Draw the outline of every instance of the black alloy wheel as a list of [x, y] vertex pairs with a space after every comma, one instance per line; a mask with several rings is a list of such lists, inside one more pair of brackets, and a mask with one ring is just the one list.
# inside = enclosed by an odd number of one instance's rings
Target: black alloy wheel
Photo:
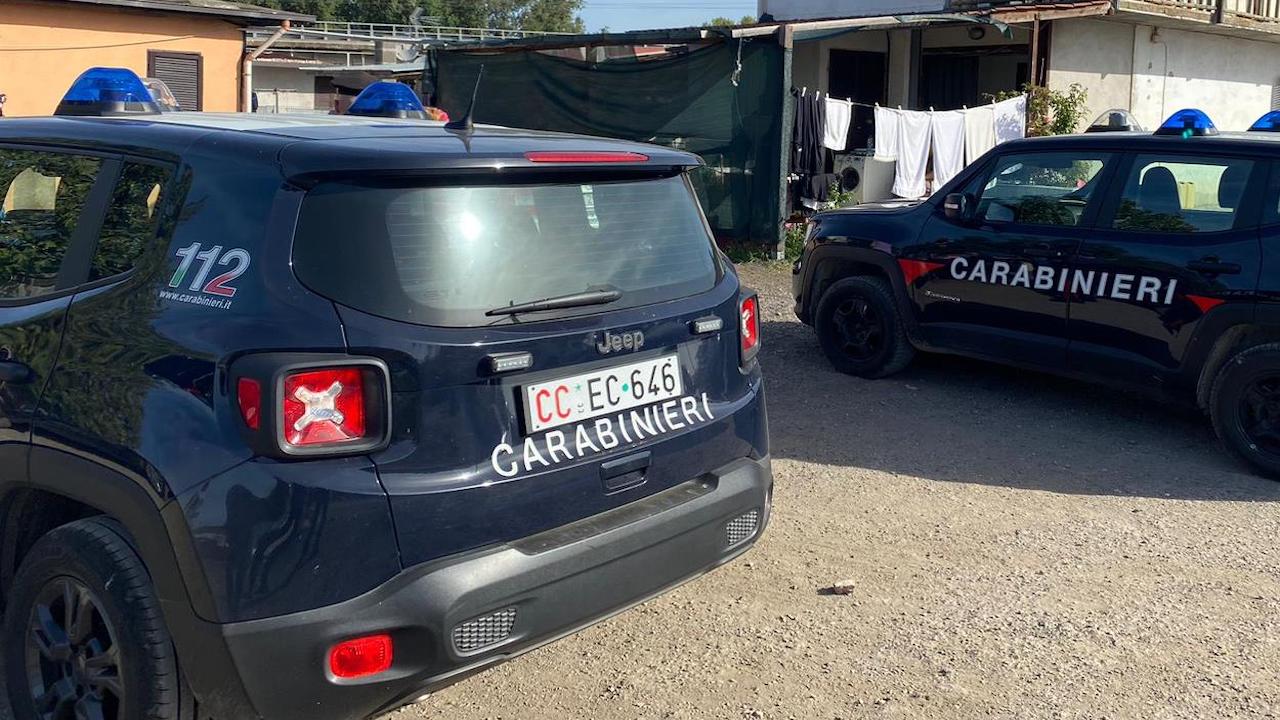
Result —
[[1241, 396], [1238, 409], [1238, 422], [1248, 440], [1260, 450], [1280, 457], [1280, 373], [1262, 375], [1253, 379], [1245, 388]]
[[815, 327], [821, 347], [834, 368], [841, 372], [864, 378], [879, 378], [894, 374], [907, 366], [914, 355], [914, 349], [907, 336], [899, 308], [895, 302], [892, 287], [884, 277], [854, 276], [838, 280], [822, 293], [814, 313]]
[[169, 635], [152, 580], [127, 530], [115, 520], [98, 516], [77, 520], [49, 531], [25, 553], [10, 586], [0, 633], [0, 664], [14, 720], [192, 720], [199, 713], [178, 664], [173, 638]]
[[38, 595], [29, 617], [26, 653], [27, 676], [35, 710], [43, 720], [117, 720], [123, 717], [126, 699], [115, 632], [92, 592], [79, 581], [62, 576], [47, 584]]
[[887, 333], [885, 320], [865, 298], [851, 298], [846, 300], [836, 308], [834, 321], [841, 340], [841, 351], [854, 361], [866, 361], [873, 358], [882, 351]]
[[1280, 343], [1267, 343], [1246, 348], [1237, 352], [1220, 366], [1214, 376], [1206, 407], [1216, 433], [1226, 449], [1261, 475], [1280, 480]]

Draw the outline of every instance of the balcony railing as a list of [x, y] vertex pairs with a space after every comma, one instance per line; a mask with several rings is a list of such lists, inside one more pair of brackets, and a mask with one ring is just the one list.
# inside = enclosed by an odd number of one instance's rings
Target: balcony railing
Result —
[[[350, 41], [355, 42], [367, 42], [381, 40], [399, 41], [440, 40], [454, 40], [470, 42], [497, 39], [514, 39], [546, 35], [565, 34], [534, 31], [425, 25], [374, 23], [360, 23], [324, 21], [303, 25], [297, 25], [282, 35], [282, 41], [322, 40], [334, 42]], [[273, 27], [255, 27], [246, 29], [246, 40], [251, 44], [269, 37], [277, 30]]]
[[1132, 9], [1169, 15], [1175, 17], [1233, 26], [1272, 31], [1280, 31], [1280, 0], [1114, 0], [1120, 10]]
[[1280, 22], [1280, 0], [1225, 0], [1224, 10], [1226, 15], [1239, 17], [1247, 20], [1267, 22]]

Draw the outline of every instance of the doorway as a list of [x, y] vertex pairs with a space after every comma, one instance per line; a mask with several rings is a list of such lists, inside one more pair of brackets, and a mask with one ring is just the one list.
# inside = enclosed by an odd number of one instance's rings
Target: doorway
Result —
[[[829, 56], [828, 79], [828, 96], [866, 104], [886, 103], [887, 71], [886, 54], [878, 52], [832, 49]], [[854, 105], [846, 146], [847, 151], [866, 149], [874, 135], [874, 112], [872, 108]]]

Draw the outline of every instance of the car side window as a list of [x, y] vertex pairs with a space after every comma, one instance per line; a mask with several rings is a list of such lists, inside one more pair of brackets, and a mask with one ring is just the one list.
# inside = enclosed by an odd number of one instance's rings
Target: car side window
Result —
[[1010, 223], [1032, 225], [1077, 226], [1094, 194], [1109, 156], [1105, 154], [1086, 155], [1063, 153], [1015, 153], [999, 157], [977, 193], [976, 219], [991, 223]]
[[47, 294], [55, 291], [58, 273], [89, 193], [102, 164], [100, 159], [64, 153], [0, 148], [0, 300], [27, 299]]
[[1225, 231], [1232, 229], [1254, 165], [1253, 160], [1207, 156], [1175, 156], [1137, 155], [1122, 188], [1122, 194], [1112, 222], [1114, 229], [1143, 232], [1188, 233]]
[[164, 166], [125, 161], [100, 231], [97, 248], [91, 264], [90, 281], [111, 277], [130, 270], [155, 237], [164, 194], [173, 170]]

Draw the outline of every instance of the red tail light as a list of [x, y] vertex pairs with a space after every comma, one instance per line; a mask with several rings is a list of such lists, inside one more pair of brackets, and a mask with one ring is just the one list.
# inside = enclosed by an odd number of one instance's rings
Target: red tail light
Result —
[[343, 354], [291, 353], [254, 353], [236, 360], [230, 369], [234, 408], [242, 420], [241, 433], [256, 455], [283, 460], [292, 460], [306, 457], [348, 455], [379, 450], [389, 445], [392, 420], [390, 374], [388, 366], [380, 359]]
[[647, 162], [649, 157], [643, 154], [631, 152], [607, 151], [600, 152], [584, 151], [573, 151], [569, 152], [555, 151], [531, 151], [525, 153], [525, 159], [535, 163], [589, 164], [610, 163], [630, 163]]
[[389, 635], [381, 634], [348, 640], [334, 646], [329, 653], [329, 671], [335, 678], [352, 679], [367, 677], [381, 673], [391, 668], [393, 661], [393, 640]]
[[240, 378], [237, 384], [237, 400], [242, 418], [248, 428], [255, 431], [260, 429], [261, 425], [262, 393], [262, 387], [259, 381], [249, 378]]
[[760, 329], [758, 313], [758, 298], [754, 294], [740, 300], [740, 335], [742, 360], [744, 364], [753, 358], [758, 353], [760, 344]]
[[362, 440], [366, 437], [366, 401], [362, 371], [358, 368], [309, 369], [285, 375], [283, 385], [283, 420], [282, 429], [284, 442], [294, 447], [310, 447], [345, 443]]

